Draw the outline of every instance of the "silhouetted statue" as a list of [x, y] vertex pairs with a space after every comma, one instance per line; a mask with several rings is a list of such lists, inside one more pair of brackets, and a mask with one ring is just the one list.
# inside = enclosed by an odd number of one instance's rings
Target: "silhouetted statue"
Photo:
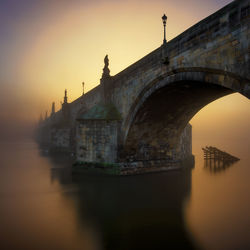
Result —
[[65, 89], [64, 104], [65, 103], [67, 103], [67, 89]]
[[109, 67], [109, 62], [108, 55], [106, 55], [104, 59], [104, 66], [103, 70], [102, 79], [109, 77], [110, 77], [110, 71], [108, 65]]
[[52, 102], [51, 116], [55, 114], [55, 102]]
[[108, 67], [109, 66], [109, 62], [108, 55], [106, 55], [104, 59], [105, 67]]
[[84, 84], [86, 83], [82, 82], [82, 85], [83, 91], [82, 95], [84, 95]]

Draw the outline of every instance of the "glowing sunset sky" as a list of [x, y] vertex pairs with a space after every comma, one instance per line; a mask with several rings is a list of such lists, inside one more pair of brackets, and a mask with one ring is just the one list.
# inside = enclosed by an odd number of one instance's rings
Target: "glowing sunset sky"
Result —
[[[161, 17], [164, 12], [168, 15], [167, 32], [167, 39], [170, 40], [200, 20], [232, 1], [228, 0], [221, 1], [217, 0], [204, 1], [198, 0], [187, 1], [183, 0], [172, 1], [168, 0], [159, 0], [153, 1], [145, 0], [121, 1], [107, 0], [103, 1], [77, 0], [0, 0], [0, 48], [1, 52], [0, 65], [0, 82], [6, 93], [5, 97], [8, 101], [13, 100], [20, 109], [20, 115], [24, 118], [22, 110], [27, 109], [27, 105], [32, 105], [25, 119], [29, 117], [37, 117], [40, 112], [50, 108], [51, 102], [55, 101], [58, 109], [63, 96], [64, 88], [68, 89], [69, 97], [71, 101], [81, 95], [81, 82], [85, 81], [86, 92], [98, 84], [102, 72], [104, 55], [108, 54], [110, 59], [110, 67], [112, 76], [161, 45], [162, 41], [162, 24]], [[2, 105], [6, 104], [6, 100], [2, 100]]]
[[[37, 120], [41, 112], [50, 111], [52, 101], [56, 101], [56, 109], [60, 109], [60, 102], [63, 98], [64, 88], [68, 89], [69, 102], [82, 95], [82, 81], [85, 81], [85, 92], [99, 84], [102, 72], [104, 55], [109, 54], [111, 75], [114, 75], [161, 45], [163, 38], [163, 30], [161, 17], [165, 12], [168, 17], [167, 24], [167, 40], [171, 40], [191, 26], [232, 1], [230, 0], [157, 0], [153, 1], [145, 0], [130, 0], [126, 1], [112, 0], [11, 0], [0, 0], [0, 86], [2, 95], [0, 101], [0, 120], [15, 119], [24, 121]], [[227, 101], [227, 108], [235, 107], [248, 113], [248, 99], [242, 101], [242, 97], [237, 95]], [[206, 116], [212, 115], [217, 105], [208, 112]]]

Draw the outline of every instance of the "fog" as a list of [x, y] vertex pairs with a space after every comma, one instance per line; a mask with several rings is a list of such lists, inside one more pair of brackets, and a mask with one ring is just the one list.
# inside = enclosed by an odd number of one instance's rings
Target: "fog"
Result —
[[[153, 2], [145, 0], [141, 1], [80, 1], [35, 1], [25, 0], [21, 2], [16, 0], [0, 1], [0, 129], [0, 138], [16, 138], [31, 135], [34, 127], [38, 121], [41, 113], [44, 117], [46, 111], [50, 113], [51, 103], [56, 102], [56, 110], [60, 109], [62, 98], [67, 87], [69, 103], [82, 94], [82, 80], [86, 84], [85, 93], [98, 85], [101, 77], [104, 56], [109, 53], [111, 74], [114, 75], [161, 45], [162, 41], [162, 27], [161, 18], [163, 11], [168, 15], [167, 30], [167, 40], [170, 40], [191, 26], [232, 1], [229, 0], [221, 1], [199, 1], [195, 0], [189, 1], [180, 0], [176, 2], [158, 0]], [[194, 139], [208, 141], [213, 137], [220, 141], [244, 141], [243, 145], [249, 136], [249, 104], [247, 99], [239, 95], [232, 95], [217, 101], [201, 110], [192, 120]]]

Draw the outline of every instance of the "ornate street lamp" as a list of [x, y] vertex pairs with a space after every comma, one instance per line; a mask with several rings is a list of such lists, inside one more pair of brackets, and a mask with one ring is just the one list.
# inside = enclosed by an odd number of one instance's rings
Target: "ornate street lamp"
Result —
[[163, 44], [166, 44], [167, 43], [166, 38], [166, 26], [167, 16], [164, 14], [162, 17], [162, 19], [164, 27], [164, 37]]

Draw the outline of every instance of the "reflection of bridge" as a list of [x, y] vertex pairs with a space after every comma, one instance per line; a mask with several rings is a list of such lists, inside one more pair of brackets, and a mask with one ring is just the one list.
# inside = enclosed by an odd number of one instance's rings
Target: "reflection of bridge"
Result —
[[[186, 222], [186, 205], [190, 198], [192, 190], [192, 170], [180, 171], [172, 172], [167, 174], [161, 174], [134, 176], [130, 178], [120, 178], [86, 175], [70, 175], [69, 168], [59, 167], [58, 163], [58, 167], [51, 172], [52, 180], [58, 180], [65, 192], [62, 198], [70, 205], [73, 200], [72, 209], [75, 207], [79, 231], [83, 233], [83, 238], [89, 237], [88, 243], [91, 244], [91, 236], [94, 236], [95, 242], [93, 249], [125, 250], [130, 249], [200, 249], [189, 233], [189, 229]], [[85, 248], [79, 246], [79, 249], [87, 249]], [[73, 186], [71, 185], [70, 177], [72, 180]]]
[[221, 161], [217, 161], [213, 159], [214, 160], [205, 160], [204, 163], [204, 168], [208, 170], [209, 170], [209, 172], [216, 174], [222, 172], [223, 172], [236, 163], [236, 161], [231, 161], [233, 162], [227, 161], [225, 162]]
[[207, 104], [225, 95], [236, 92], [250, 98], [250, 0], [236, 0], [222, 9], [198, 23], [174, 39], [160, 47], [126, 69], [114, 76], [110, 76], [108, 57], [105, 57], [105, 64], [100, 85], [71, 103], [67, 103], [66, 95], [61, 110], [42, 123], [40, 127], [40, 137], [45, 142], [49, 143], [51, 148], [75, 151], [77, 161], [114, 163], [121, 162], [128, 162], [137, 166], [143, 166], [172, 161], [180, 161], [191, 157], [191, 127], [187, 125], [190, 119]]

